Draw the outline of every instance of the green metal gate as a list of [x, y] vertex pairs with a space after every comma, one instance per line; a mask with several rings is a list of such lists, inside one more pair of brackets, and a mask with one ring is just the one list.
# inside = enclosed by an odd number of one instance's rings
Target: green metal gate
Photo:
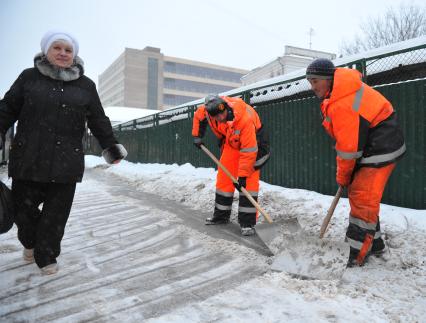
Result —
[[[316, 191], [325, 194], [334, 195], [337, 187], [335, 180], [335, 158], [334, 143], [322, 128], [319, 105], [319, 100], [313, 97], [303, 76], [268, 84], [254, 88], [237, 90], [227, 95], [240, 96], [256, 108], [269, 132], [272, 152], [271, 159], [262, 171], [262, 181], [290, 188], [298, 188]], [[421, 209], [426, 209], [425, 142], [426, 44], [420, 46], [344, 64], [349, 67], [359, 67], [363, 70], [365, 81], [370, 84], [387, 84], [375, 88], [391, 101], [396, 111], [406, 139], [407, 152], [392, 175], [382, 202], [395, 205]], [[129, 152], [128, 160], [132, 162], [178, 164], [190, 163], [197, 167], [214, 167], [213, 162], [199, 150], [193, 146], [191, 133], [193, 113], [200, 101], [120, 125], [115, 128], [116, 136]], [[204, 143], [218, 156], [219, 151], [213, 135], [209, 130]], [[89, 153], [99, 153], [99, 148], [94, 149], [93, 138], [89, 137]], [[391, 66], [386, 71], [383, 66]]]

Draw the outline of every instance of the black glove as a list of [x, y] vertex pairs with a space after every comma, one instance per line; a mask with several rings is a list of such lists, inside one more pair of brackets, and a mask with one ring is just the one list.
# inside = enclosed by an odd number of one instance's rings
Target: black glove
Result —
[[194, 139], [193, 143], [195, 146], [196, 147], [199, 149], [201, 149], [201, 145], [205, 145], [204, 144], [201, 138], [199, 137], [194, 137]]
[[244, 187], [245, 189], [246, 185], [246, 179], [248, 178], [244, 177], [239, 177], [238, 179], [238, 183], [233, 183], [233, 184], [238, 191], [241, 192], [241, 188]]

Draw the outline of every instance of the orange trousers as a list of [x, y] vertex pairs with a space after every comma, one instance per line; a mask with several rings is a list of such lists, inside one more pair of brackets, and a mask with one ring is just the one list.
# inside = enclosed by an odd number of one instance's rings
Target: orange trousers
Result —
[[348, 195], [351, 209], [349, 219], [349, 225], [346, 234], [346, 238], [351, 248], [351, 256], [355, 258], [360, 266], [363, 264], [366, 257], [371, 250], [380, 249], [384, 248], [384, 244], [381, 238], [380, 225], [379, 218], [380, 204], [386, 184], [395, 166], [394, 163], [380, 168], [362, 167], [356, 171], [352, 182], [348, 187]]
[[380, 204], [385, 187], [389, 177], [395, 167], [395, 163], [382, 167], [378, 168], [362, 167], [356, 172], [353, 181], [348, 188], [348, 194], [351, 210], [351, 215], [368, 223], [377, 223], [379, 215]]
[[[220, 167], [218, 169], [216, 185], [216, 193], [215, 216], [226, 218], [230, 216], [235, 188], [232, 181]], [[238, 220], [241, 226], [255, 226], [258, 214], [256, 209], [246, 197], [240, 192], [238, 214]], [[239, 159], [240, 151], [233, 148], [225, 142], [221, 156], [220, 161], [233, 177], [238, 178]], [[251, 175], [247, 177], [246, 184], [246, 189], [256, 201], [257, 200], [259, 187], [260, 170], [255, 170]]]

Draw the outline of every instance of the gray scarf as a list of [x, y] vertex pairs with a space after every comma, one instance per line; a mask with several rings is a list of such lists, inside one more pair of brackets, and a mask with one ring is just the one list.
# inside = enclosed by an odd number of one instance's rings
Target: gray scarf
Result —
[[40, 73], [46, 76], [56, 80], [67, 81], [72, 81], [77, 79], [81, 77], [84, 73], [84, 63], [82, 59], [77, 56], [75, 57], [72, 65], [68, 68], [61, 68], [53, 65], [49, 62], [44, 54], [40, 53], [34, 57], [34, 66], [38, 69]]

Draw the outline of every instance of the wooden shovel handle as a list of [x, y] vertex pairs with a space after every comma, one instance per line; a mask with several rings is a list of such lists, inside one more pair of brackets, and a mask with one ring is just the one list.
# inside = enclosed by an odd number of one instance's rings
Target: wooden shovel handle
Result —
[[[232, 176], [232, 175], [225, 167], [204, 145], [200, 145], [201, 149], [218, 165], [233, 182], [233, 183], [238, 184], [238, 183], [237, 179]], [[246, 196], [256, 209], [264, 216], [268, 223], [272, 223], [273, 222], [271, 218], [253, 198], [247, 190], [243, 187], [241, 187], [241, 189], [242, 193]]]
[[322, 239], [328, 227], [328, 225], [336, 207], [341, 196], [343, 192], [343, 188], [344, 187], [340, 186], [339, 187], [334, 198], [330, 207], [325, 218], [324, 219], [321, 226], [320, 233], [320, 238]]

